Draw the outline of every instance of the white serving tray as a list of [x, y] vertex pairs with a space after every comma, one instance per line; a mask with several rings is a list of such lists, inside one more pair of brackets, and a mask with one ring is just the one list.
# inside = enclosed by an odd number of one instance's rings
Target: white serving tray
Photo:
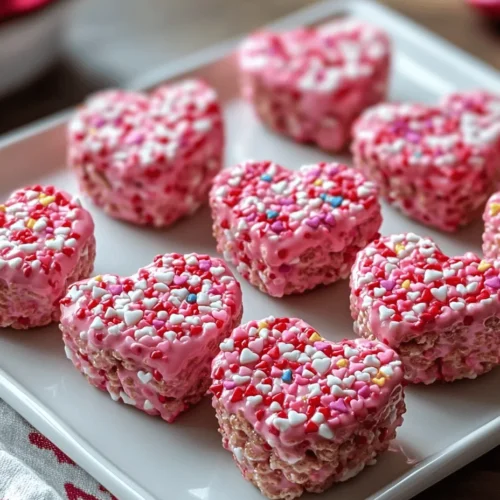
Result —
[[[229, 453], [223, 450], [208, 397], [172, 425], [116, 402], [87, 384], [65, 357], [59, 331], [55, 325], [36, 331], [20, 332], [4, 331], [0, 337], [0, 396], [121, 500], [235, 500], [261, 500], [259, 492], [242, 478]], [[500, 368], [477, 380], [427, 387], [409, 387], [407, 393], [408, 411], [394, 447], [404, 451], [385, 453], [376, 465], [368, 468], [358, 476], [320, 496], [306, 495], [304, 499], [364, 500], [407, 499], [500, 443]], [[391, 90], [391, 99], [434, 102], [444, 93], [455, 89], [473, 87], [500, 88], [500, 76], [488, 67], [391, 11], [369, 1], [351, 0], [348, 6], [341, 1], [323, 2], [280, 21], [275, 27], [286, 28], [323, 21], [337, 14], [351, 15], [371, 21], [388, 30], [395, 44], [395, 62]], [[229, 42], [159, 70], [137, 81], [134, 87], [149, 88], [169, 79], [193, 75], [203, 77], [218, 89], [224, 104], [228, 135], [227, 165], [249, 158], [270, 159], [291, 167], [330, 158], [316, 149], [297, 145], [264, 129], [237, 95], [235, 57], [230, 55], [235, 42]], [[150, 261], [155, 254], [170, 251], [215, 253], [209, 212], [206, 208], [168, 230], [143, 229], [112, 220], [90, 206], [95, 219], [98, 248], [96, 271], [129, 274]], [[16, 188], [33, 182], [50, 183], [75, 191], [74, 178], [64, 169], [65, 147], [64, 123], [68, 114], [63, 114], [0, 140], [0, 164], [2, 168], [0, 199]], [[303, 295], [278, 300], [270, 298], [243, 282], [245, 321], [270, 314], [298, 316], [315, 326], [325, 337], [338, 340], [353, 336], [347, 281]], [[469, 250], [480, 251], [481, 221], [453, 236], [425, 228], [384, 206], [383, 234], [411, 231], [432, 236], [445, 250], [457, 254]]]

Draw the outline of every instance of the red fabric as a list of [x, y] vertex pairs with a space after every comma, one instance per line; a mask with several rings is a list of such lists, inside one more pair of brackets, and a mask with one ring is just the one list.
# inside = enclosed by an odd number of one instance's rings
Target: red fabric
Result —
[[36, 430], [11, 408], [0, 399], [0, 500], [83, 500], [119, 500], [98, 483], [61, 450], [43, 435]]
[[6, 18], [25, 14], [42, 7], [57, 0], [0, 0], [0, 20]]
[[468, 4], [480, 10], [484, 15], [494, 17], [500, 17], [500, 0], [467, 0]]

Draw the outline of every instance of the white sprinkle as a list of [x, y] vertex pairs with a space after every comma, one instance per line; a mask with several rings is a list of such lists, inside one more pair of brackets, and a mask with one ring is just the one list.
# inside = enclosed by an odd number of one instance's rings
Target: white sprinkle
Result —
[[210, 305], [211, 302], [208, 294], [203, 292], [201, 292], [197, 294], [197, 304], [202, 305]]
[[148, 310], [152, 310], [152, 309], [158, 302], [158, 298], [154, 297], [150, 297], [152, 298], [145, 298], [143, 301], [144, 304]]
[[76, 247], [77, 243], [77, 240], [73, 238], [70, 238], [65, 241], [64, 246], [69, 247]]
[[338, 377], [332, 375], [328, 375], [327, 378], [327, 385], [330, 387], [334, 386], [332, 385], [336, 385], [340, 386], [342, 384], [342, 380]]
[[219, 346], [221, 350], [222, 351], [226, 352], [230, 352], [234, 350], [234, 340], [230, 338], [228, 338], [221, 342]]
[[380, 319], [383, 321], [387, 319], [392, 317], [395, 313], [395, 311], [386, 307], [387, 306], [381, 305], [379, 309], [379, 311]]
[[282, 432], [284, 432], [289, 429], [291, 425], [288, 419], [284, 418], [276, 417], [272, 422], [275, 427]]
[[434, 281], [442, 279], [443, 275], [443, 273], [439, 271], [433, 270], [426, 270], [424, 276], [424, 283], [430, 283]]
[[431, 294], [438, 300], [442, 302], [446, 301], [447, 295], [447, 290], [448, 286], [444, 285], [438, 288], [432, 288], [431, 290]]
[[412, 309], [415, 313], [420, 314], [426, 310], [427, 308], [427, 304], [425, 303], [418, 303], [412, 307]]
[[135, 400], [131, 398], [122, 391], [120, 391], [120, 396], [125, 404], [134, 405], [136, 404]]
[[137, 281], [134, 285], [134, 289], [137, 290], [137, 289], [144, 290], [148, 287], [147, 282], [145, 279], [141, 279], [143, 280]]
[[129, 294], [128, 294], [132, 302], [137, 302], [141, 300], [144, 298], [144, 294], [142, 290], [132, 290], [134, 291], [130, 291]]
[[364, 358], [364, 362], [365, 366], [370, 366], [378, 368], [381, 364], [380, 361], [377, 356], [376, 356], [372, 354], [370, 355], [369, 355]]
[[98, 299], [106, 295], [107, 291], [106, 289], [101, 288], [97, 286], [94, 286], [92, 290], [92, 298], [94, 299]]
[[356, 371], [354, 375], [357, 381], [359, 381], [370, 382], [371, 378], [369, 374], [368, 373], [364, 373], [360, 371]]
[[272, 412], [277, 412], [282, 410], [282, 406], [278, 403], [279, 402], [273, 401], [269, 407]]
[[234, 381], [236, 385], [241, 385], [246, 383], [250, 381], [251, 377], [249, 376], [241, 376], [237, 374], [236, 373], [233, 377], [233, 381]]
[[347, 346], [344, 346], [344, 354], [346, 358], [348, 358], [359, 355], [359, 351], [350, 347], [350, 346], [345, 345]]
[[271, 189], [276, 193], [279, 194], [283, 193], [286, 188], [288, 184], [286, 180], [282, 180], [281, 182], [275, 183], [271, 185]]
[[464, 309], [465, 305], [465, 303], [457, 301], [455, 302], [451, 302], [449, 305], [452, 310], [457, 311]]
[[190, 265], [191, 266], [197, 266], [199, 263], [197, 257], [193, 255], [192, 255], [186, 258], [186, 264]]
[[25, 253], [30, 254], [35, 252], [37, 248], [37, 244], [35, 243], [31, 243], [33, 244], [21, 244], [19, 247], [20, 250]]
[[63, 246], [64, 240], [63, 240], [59, 238], [55, 239], [51, 239], [45, 242], [45, 246], [50, 249], [57, 251], [61, 250]]
[[100, 330], [104, 328], [104, 325], [100, 317], [95, 317], [93, 321], [90, 326], [90, 328], [92, 328], [96, 330]]
[[327, 372], [329, 369], [331, 365], [331, 359], [327, 358], [318, 359], [314, 359], [312, 363], [312, 367], [316, 370], [317, 373], [321, 375]]
[[153, 377], [151, 373], [147, 373], [139, 370], [137, 374], [139, 379], [143, 384], [147, 384], [151, 381]]
[[257, 395], [253, 396], [248, 396], [246, 399], [248, 405], [251, 406], [256, 406], [260, 404], [263, 400], [263, 397], [260, 395]]
[[177, 335], [176, 332], [170, 331], [168, 331], [164, 333], [164, 338], [166, 338], [171, 342], [172, 342], [176, 339]]
[[144, 410], [149, 411], [154, 409], [154, 405], [148, 400], [146, 399], [144, 403]]
[[118, 324], [108, 328], [108, 332], [113, 335], [119, 335], [122, 330], [124, 326], [124, 323], [120, 323]]
[[168, 285], [172, 283], [174, 276], [174, 272], [168, 271], [170, 272], [158, 272], [154, 274], [154, 277], [158, 282], [163, 283]]
[[256, 388], [265, 395], [266, 395], [272, 390], [272, 386], [268, 384], [264, 384], [260, 383], [256, 385]]
[[240, 363], [243, 364], [248, 364], [253, 362], [259, 359], [259, 356], [247, 348], [244, 348], [241, 353], [240, 358]]
[[14, 258], [7, 261], [8, 265], [13, 269], [17, 269], [21, 264], [22, 263], [22, 259], [19, 257], [15, 258]]
[[279, 342], [278, 344], [278, 348], [281, 355], [282, 354], [286, 352], [292, 352], [295, 348], [296, 347], [292, 344], [289, 344], [281, 342]]
[[219, 266], [217, 267], [211, 267], [210, 269], [210, 273], [215, 276], [219, 276], [225, 273], [225, 269], [223, 266]]
[[288, 419], [291, 425], [292, 426], [296, 426], [301, 424], [305, 422], [307, 418], [306, 414], [295, 412], [297, 411], [291, 410], [288, 414]]
[[141, 310], [126, 310], [124, 314], [124, 318], [126, 326], [133, 326], [135, 325], [142, 319], [143, 315], [143, 311]]
[[319, 426], [319, 432], [318, 430], [319, 435], [325, 438], [326, 439], [332, 439], [334, 438], [334, 434], [327, 423], [324, 423]]
[[179, 314], [172, 314], [169, 319], [170, 323], [174, 325], [181, 324], [185, 319], [185, 317], [183, 315]]
[[73, 354], [71, 350], [66, 346], [64, 346], [65, 353], [67, 358], [72, 361], [73, 361]]

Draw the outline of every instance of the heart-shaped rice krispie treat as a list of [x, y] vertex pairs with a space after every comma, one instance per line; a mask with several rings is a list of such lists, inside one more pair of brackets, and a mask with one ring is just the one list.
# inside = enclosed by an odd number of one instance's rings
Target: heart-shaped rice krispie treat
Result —
[[67, 193], [52, 186], [42, 186], [36, 185], [14, 191], [6, 202], [0, 205], [0, 327], [9, 327], [20, 329], [42, 326], [59, 319], [59, 300], [64, 294], [68, 285], [89, 276], [93, 269], [95, 254], [94, 224], [89, 212], [82, 207], [78, 199]]
[[159, 226], [168, 226], [181, 217], [194, 212], [206, 200], [212, 179], [221, 167], [224, 142], [221, 110], [215, 91], [200, 80], [187, 80], [158, 88], [150, 95], [120, 90], [109, 90], [91, 96], [70, 122], [68, 130], [69, 153], [68, 162], [78, 177], [81, 189], [111, 216], [131, 222]]
[[409, 233], [383, 237], [369, 245], [359, 253], [351, 275], [351, 310], [357, 332], [360, 336], [384, 342], [398, 352], [405, 366], [406, 377], [412, 382], [429, 384], [437, 380], [450, 381], [462, 378], [474, 378], [500, 364], [500, 303], [499, 299], [500, 279], [500, 264], [481, 259], [471, 252], [459, 257], [447, 257], [432, 240]]
[[242, 315], [242, 299], [240, 287], [223, 260], [205, 255], [192, 254], [182, 255], [173, 253], [155, 257], [154, 262], [129, 277], [104, 275], [74, 284], [61, 302], [61, 328], [67, 356], [92, 385], [109, 393], [114, 400], [120, 400], [152, 415], [159, 415], [168, 422], [172, 422], [178, 414], [201, 399], [210, 385], [210, 365], [218, 350], [219, 343], [228, 336], [239, 323]]
[[299, 293], [322, 284], [328, 284], [348, 276], [357, 252], [376, 237], [382, 220], [376, 187], [357, 171], [336, 163], [323, 163], [305, 166], [295, 173], [272, 162], [257, 162], [250, 161], [221, 172], [216, 178], [210, 194], [214, 232], [220, 252], [235, 265], [244, 278], [270, 295], [280, 297], [286, 294]]
[[258, 487], [267, 498], [292, 500], [306, 491], [321, 492], [336, 482], [346, 480], [356, 475], [368, 464], [372, 464], [377, 455], [387, 449], [401, 423], [405, 409], [403, 389], [404, 385], [402, 363], [392, 349], [379, 342], [361, 339], [332, 342], [324, 339], [311, 327], [300, 319], [270, 317], [261, 321], [252, 321], [235, 329], [231, 336], [220, 345], [221, 351], [212, 364], [213, 384], [210, 388], [225, 448], [231, 452], [244, 477]]
[[495, 127], [487, 126], [475, 115], [450, 112], [442, 107], [429, 107], [417, 104], [382, 104], [367, 110], [354, 125], [352, 150], [355, 166], [371, 180], [377, 183], [386, 200], [407, 215], [425, 224], [447, 231], [453, 231], [471, 221], [482, 207], [493, 187], [498, 163]]
[[328, 151], [338, 151], [344, 148], [350, 140], [352, 123], [364, 109], [386, 99], [390, 61], [390, 45], [388, 37], [382, 30], [356, 20], [345, 19], [336, 21], [317, 27], [302, 28], [285, 33], [259, 32], [249, 37], [243, 44], [240, 51], [240, 62], [243, 92], [253, 105], [257, 114], [266, 125], [300, 142], [311, 142]]

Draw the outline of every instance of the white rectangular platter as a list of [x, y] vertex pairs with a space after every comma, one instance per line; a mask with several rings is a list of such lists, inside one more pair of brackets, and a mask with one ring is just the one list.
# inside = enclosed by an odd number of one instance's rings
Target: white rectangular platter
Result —
[[[121, 500], [155, 499], [188, 500], [259, 500], [261, 494], [241, 477], [229, 453], [222, 448], [217, 426], [208, 398], [171, 425], [111, 400], [108, 396], [89, 386], [66, 358], [57, 325], [37, 331], [19, 332], [3, 331], [0, 337], [0, 395]], [[409, 387], [407, 393], [408, 412], [395, 445], [404, 452], [388, 452], [356, 478], [336, 487], [328, 494], [303, 497], [335, 500], [407, 499], [500, 443], [500, 369], [476, 380], [429, 387]], [[395, 58], [390, 99], [433, 102], [450, 90], [473, 87], [500, 88], [500, 77], [496, 72], [401, 17], [369, 1], [319, 3], [276, 24], [279, 28], [291, 28], [304, 24], [319, 23], [339, 14], [363, 18], [388, 30], [394, 42]], [[232, 41], [145, 76], [135, 86], [149, 88], [167, 80], [191, 75], [202, 77], [216, 87], [224, 103], [227, 132], [227, 166], [248, 158], [271, 159], [291, 168], [331, 158], [313, 148], [297, 145], [262, 128], [237, 93], [237, 74]], [[170, 251], [216, 253], [208, 208], [166, 230], [143, 229], [112, 220], [87, 203], [95, 218], [98, 253], [95, 272], [129, 274], [151, 261], [153, 255]], [[77, 189], [71, 174], [64, 169], [65, 147], [64, 123], [66, 115], [5, 138], [0, 144], [0, 199], [15, 188], [31, 183], [52, 183], [70, 190]], [[315, 326], [325, 337], [335, 340], [353, 336], [347, 281], [306, 294], [278, 300], [270, 298], [242, 281], [246, 321], [271, 314], [297, 316]], [[411, 231], [432, 236], [449, 253], [460, 254], [467, 250], [480, 251], [482, 226], [480, 222], [451, 236], [422, 227], [384, 205], [383, 234]]]

